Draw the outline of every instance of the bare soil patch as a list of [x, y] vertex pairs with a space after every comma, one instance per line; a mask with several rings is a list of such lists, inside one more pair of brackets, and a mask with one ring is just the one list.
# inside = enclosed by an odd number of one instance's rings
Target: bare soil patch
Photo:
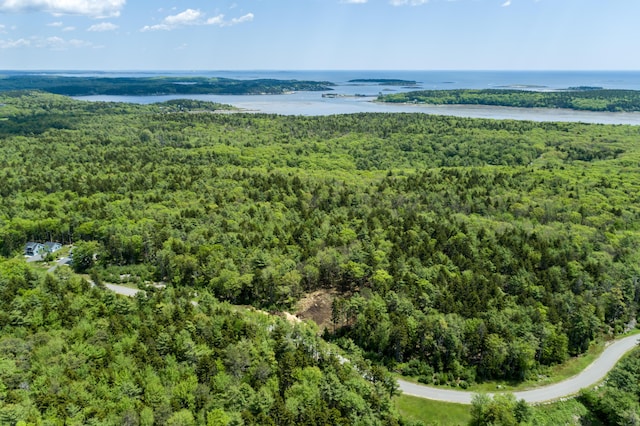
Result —
[[332, 303], [337, 295], [336, 290], [322, 289], [306, 294], [296, 305], [295, 316], [303, 320], [311, 319], [319, 326], [320, 330], [331, 326], [332, 308]]

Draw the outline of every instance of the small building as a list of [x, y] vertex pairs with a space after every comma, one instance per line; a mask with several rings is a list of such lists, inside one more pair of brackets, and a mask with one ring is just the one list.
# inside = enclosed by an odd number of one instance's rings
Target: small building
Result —
[[52, 253], [56, 252], [62, 248], [62, 244], [55, 242], [45, 242], [43, 247], [45, 252]]
[[25, 255], [30, 256], [34, 256], [40, 254], [40, 252], [44, 249], [44, 245], [40, 243], [32, 242], [28, 242], [25, 247], [25, 252], [24, 250]]

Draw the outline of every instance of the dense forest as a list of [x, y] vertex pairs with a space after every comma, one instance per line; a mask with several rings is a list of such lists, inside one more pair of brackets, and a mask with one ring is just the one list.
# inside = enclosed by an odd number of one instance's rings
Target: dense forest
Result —
[[544, 373], [546, 368], [586, 351], [595, 337], [615, 335], [634, 325], [640, 299], [640, 187], [639, 127], [471, 119], [410, 114], [365, 114], [313, 117], [215, 113], [216, 107], [187, 107], [79, 102], [53, 95], [34, 92], [6, 95], [0, 99], [0, 248], [4, 257], [20, 255], [27, 240], [73, 242], [77, 251], [76, 269], [113, 282], [124, 276], [135, 283], [163, 281], [176, 291], [208, 292], [222, 301], [276, 310], [289, 308], [307, 292], [324, 288], [337, 290], [331, 323], [323, 336], [347, 348], [360, 347], [370, 360], [428, 383], [464, 384], [494, 378], [518, 380]]
[[322, 91], [331, 90], [331, 83], [308, 81], [263, 79], [241, 80], [224, 78], [190, 77], [105, 77], [67, 76], [19, 73], [15, 74], [0, 75], [0, 92], [26, 89], [35, 90], [40, 90], [56, 94], [71, 96], [104, 95], [128, 95], [133, 96], [156, 95], [217, 94], [232, 94], [236, 95], [257, 94], [279, 94], [295, 91]]
[[486, 105], [529, 108], [564, 108], [576, 110], [622, 112], [620, 111], [633, 112], [640, 111], [640, 91], [628, 90], [607, 90], [596, 88], [575, 88], [570, 90], [550, 91], [542, 91], [495, 89], [475, 90], [466, 89], [458, 90], [435, 90], [415, 91], [404, 93], [381, 95], [376, 99], [380, 102], [401, 103], [450, 104], [481, 105]]
[[198, 291], [198, 303], [192, 303], [184, 289], [140, 293], [134, 298], [125, 298], [98, 287], [90, 287], [87, 281], [72, 274], [68, 267], [58, 268], [55, 273], [40, 277], [22, 260], [0, 261], [0, 425], [171, 425], [175, 426], [274, 425], [399, 425], [390, 403], [393, 382], [383, 370], [371, 368], [360, 359], [355, 364], [342, 362], [333, 348], [318, 338], [313, 329], [303, 324], [293, 325], [278, 317], [244, 310], [219, 302], [205, 290]]

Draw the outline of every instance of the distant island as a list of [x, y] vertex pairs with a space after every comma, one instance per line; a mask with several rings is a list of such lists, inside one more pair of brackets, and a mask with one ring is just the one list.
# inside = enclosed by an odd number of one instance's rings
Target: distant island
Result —
[[177, 113], [181, 112], [198, 113], [206, 113], [239, 112], [238, 108], [231, 105], [217, 103], [213, 102], [189, 99], [173, 99], [175, 100], [170, 100], [153, 104], [153, 107], [157, 108], [159, 112], [168, 113]]
[[604, 88], [600, 86], [579, 86], [575, 87], [571, 87], [567, 90], [581, 91], [594, 90], [604, 90]]
[[586, 111], [617, 112], [640, 112], [640, 91], [628, 90], [609, 90], [593, 87], [579, 87], [571, 90], [551, 91], [501, 90], [492, 89], [478, 90], [463, 89], [459, 90], [436, 90], [416, 91], [381, 95], [377, 98], [377, 102], [396, 103], [407, 103], [445, 105], [484, 105], [529, 108], [561, 108]]
[[374, 84], [392, 86], [415, 86], [419, 82], [410, 80], [390, 79], [353, 79], [348, 81], [350, 83], [355, 83]]
[[158, 95], [184, 95], [207, 94], [242, 95], [271, 94], [283, 94], [299, 91], [323, 91], [332, 90], [332, 83], [328, 82], [265, 79], [245, 80], [239, 80], [223, 78], [189, 77], [75, 77], [51, 75], [20, 74], [0, 76], [0, 92], [16, 90], [39, 90], [55, 94], [70, 96], [111, 95], [141, 96]]
[[355, 93], [357, 94], [352, 94], [332, 93], [324, 93], [323, 95], [322, 93], [322, 98], [358, 98], [365, 97], [368, 95], [363, 94]]

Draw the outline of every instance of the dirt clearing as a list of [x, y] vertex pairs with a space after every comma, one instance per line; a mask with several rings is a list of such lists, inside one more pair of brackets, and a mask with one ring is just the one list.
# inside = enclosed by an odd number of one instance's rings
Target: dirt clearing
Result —
[[320, 330], [331, 326], [332, 308], [332, 303], [338, 293], [334, 290], [322, 289], [305, 295], [296, 305], [296, 309], [295, 316], [303, 320], [311, 319], [319, 326]]

